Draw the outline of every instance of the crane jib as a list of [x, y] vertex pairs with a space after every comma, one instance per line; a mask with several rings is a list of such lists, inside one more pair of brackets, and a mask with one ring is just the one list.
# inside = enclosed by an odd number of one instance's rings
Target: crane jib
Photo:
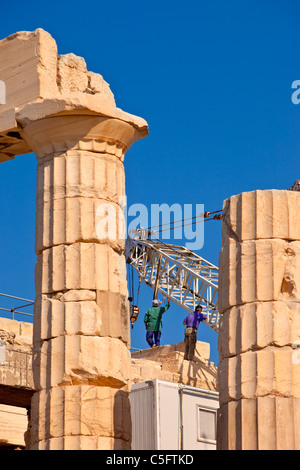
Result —
[[191, 251], [183, 247], [164, 243], [159, 240], [150, 240], [145, 237], [141, 238], [137, 237], [128, 237], [125, 249], [126, 262], [138, 271], [140, 279], [154, 290], [154, 297], [159, 293], [170, 298], [170, 300], [188, 312], [192, 312], [198, 304], [203, 307], [203, 312], [207, 314], [206, 324], [216, 331], [219, 331], [219, 325], [220, 315], [218, 311], [218, 283], [219, 271], [217, 267]]

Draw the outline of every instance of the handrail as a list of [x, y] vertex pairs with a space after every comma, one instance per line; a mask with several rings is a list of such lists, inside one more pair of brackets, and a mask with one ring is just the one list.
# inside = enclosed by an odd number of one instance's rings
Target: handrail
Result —
[[[23, 309], [34, 305], [34, 301], [24, 298], [12, 295], [1, 293], [0, 292], [0, 296], [10, 300], [12, 304], [12, 299], [13, 300], [17, 300], [22, 301], [27, 303], [25, 304], [24, 304], [16, 306], [9, 307], [11, 308], [0, 307], [0, 311], [6, 312], [10, 312], [14, 321], [15, 318], [15, 314], [21, 315], [26, 317], [30, 317], [33, 318], [33, 313], [32, 313], [21, 311], [18, 309]], [[0, 312], [0, 316], [4, 317], [2, 316]], [[14, 303], [13, 303], [14, 306], [16, 304]]]

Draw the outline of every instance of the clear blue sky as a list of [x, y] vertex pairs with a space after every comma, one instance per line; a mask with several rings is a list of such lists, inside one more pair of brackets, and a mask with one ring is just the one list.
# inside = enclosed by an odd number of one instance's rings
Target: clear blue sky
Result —
[[[287, 189], [299, 178], [300, 108], [291, 102], [292, 82], [300, 79], [299, 41], [300, 3], [295, 0], [232, 0], [211, 2], [195, 0], [185, 2], [173, 0], [143, 2], [130, 0], [75, 2], [54, 0], [50, 3], [15, 0], [13, 6], [6, 1], [1, 7], [1, 38], [22, 30], [45, 29], [56, 39], [60, 55], [71, 52], [86, 59], [88, 70], [100, 73], [111, 86], [119, 108], [147, 119], [150, 135], [138, 142], [128, 151], [125, 161], [128, 204], [141, 203], [148, 207], [155, 203], [204, 204], [205, 211], [221, 210], [224, 199], [234, 194], [257, 189]], [[1, 165], [0, 178], [0, 247], [0, 291], [34, 299], [34, 251], [36, 159], [31, 153]], [[163, 345], [183, 340], [182, 321], [186, 313], [173, 305], [165, 317], [162, 339]], [[199, 255], [217, 265], [221, 239], [221, 222], [205, 224], [205, 242]], [[143, 285], [139, 299], [141, 313], [132, 335], [132, 347], [147, 348], [142, 317], [152, 298], [152, 291]], [[211, 342], [211, 359], [218, 363], [217, 334], [202, 324], [197, 339]]]

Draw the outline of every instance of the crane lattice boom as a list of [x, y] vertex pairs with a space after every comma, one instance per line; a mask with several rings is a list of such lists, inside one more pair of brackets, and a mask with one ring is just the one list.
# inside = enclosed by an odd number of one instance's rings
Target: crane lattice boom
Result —
[[203, 308], [203, 313], [207, 313], [207, 320], [204, 322], [216, 331], [219, 329], [219, 314], [217, 305], [218, 291], [218, 268], [201, 257], [184, 247], [164, 243], [157, 240], [148, 239], [143, 230], [130, 235], [127, 240], [125, 252], [127, 263], [137, 270], [141, 279], [154, 290], [154, 297], [159, 293], [167, 297], [169, 296], [172, 301], [190, 313], [200, 304]]

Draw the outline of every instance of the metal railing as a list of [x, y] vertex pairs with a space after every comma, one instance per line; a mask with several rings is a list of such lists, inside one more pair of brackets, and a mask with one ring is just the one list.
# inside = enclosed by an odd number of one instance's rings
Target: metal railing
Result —
[[[0, 293], [0, 296], [5, 304], [4, 299], [6, 299], [7, 301], [6, 309], [4, 306], [0, 306], [0, 316], [4, 317], [4, 314], [1, 315], [1, 312], [6, 312], [11, 314], [11, 319], [16, 319], [15, 314], [27, 317], [31, 317], [33, 320], [33, 313], [26, 311], [25, 312], [20, 310], [20, 309], [24, 309], [29, 307], [33, 308], [34, 302], [35, 301], [15, 296], [2, 293]], [[26, 302], [27, 303], [22, 303], [22, 305], [17, 305], [22, 302]], [[20, 301], [18, 302], [15, 301]]]

